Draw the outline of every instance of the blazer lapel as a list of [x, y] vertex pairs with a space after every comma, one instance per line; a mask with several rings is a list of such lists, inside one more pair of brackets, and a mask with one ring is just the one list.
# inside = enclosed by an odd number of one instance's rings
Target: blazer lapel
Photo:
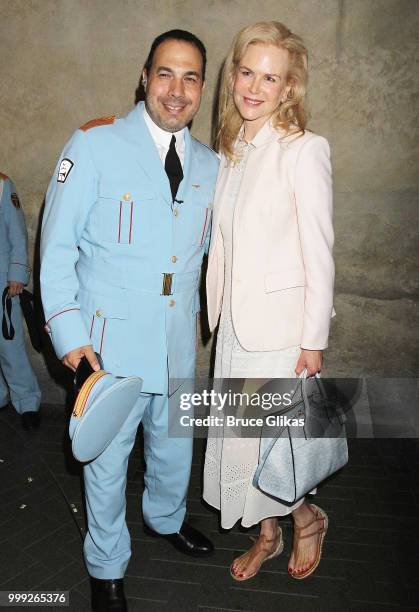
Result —
[[150, 179], [156, 190], [158, 190], [168, 205], [172, 206], [172, 199], [169, 180], [159, 156], [157, 148], [147, 127], [143, 118], [143, 103], [141, 102], [128, 114], [125, 120], [125, 129], [127, 132], [127, 136], [135, 145], [137, 153], [136, 160]]
[[223, 154], [221, 158], [218, 176], [217, 179], [215, 196], [214, 200], [213, 217], [211, 232], [211, 236], [210, 251], [208, 257], [208, 261], [210, 261], [215, 253], [216, 243], [219, 237], [219, 228], [224, 196], [230, 175], [231, 169], [227, 164], [227, 161]]

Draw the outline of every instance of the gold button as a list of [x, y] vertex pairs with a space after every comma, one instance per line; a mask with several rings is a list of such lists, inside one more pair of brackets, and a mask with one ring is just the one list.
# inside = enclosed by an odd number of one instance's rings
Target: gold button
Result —
[[171, 307], [175, 306], [175, 302], [176, 304], [175, 300], [169, 300], [169, 306]]
[[173, 213], [175, 217], [177, 217], [179, 213], [178, 209], [174, 209]]
[[176, 263], [177, 259], [177, 258], [175, 255], [171, 257], [171, 261], [174, 263]]
[[131, 198], [131, 194], [128, 192], [123, 195], [123, 199], [126, 201], [129, 201]]
[[101, 317], [102, 315], [102, 314], [101, 310], [97, 309], [95, 314], [96, 314], [97, 317]]

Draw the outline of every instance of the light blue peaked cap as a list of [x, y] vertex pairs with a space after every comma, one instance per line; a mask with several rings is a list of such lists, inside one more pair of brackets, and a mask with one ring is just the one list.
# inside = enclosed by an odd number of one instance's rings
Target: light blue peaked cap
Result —
[[[74, 456], [78, 461], [85, 462], [91, 461], [100, 455], [108, 446], [119, 432], [138, 399], [142, 386], [142, 379], [134, 376], [123, 378], [119, 378], [101, 370], [90, 375], [80, 389], [69, 424], [69, 435], [72, 442], [72, 451]], [[75, 412], [78, 404], [80, 409], [80, 400], [84, 405], [81, 416], [76, 416]]]

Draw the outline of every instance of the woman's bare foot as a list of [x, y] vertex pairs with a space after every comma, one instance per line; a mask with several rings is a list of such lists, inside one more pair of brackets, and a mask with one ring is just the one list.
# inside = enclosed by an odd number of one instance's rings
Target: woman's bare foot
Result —
[[272, 558], [271, 555], [275, 556], [281, 552], [283, 547], [282, 536], [282, 532], [275, 519], [265, 519], [261, 524], [261, 531], [259, 536], [250, 550], [234, 560], [230, 568], [232, 576], [237, 580], [246, 580], [257, 574], [261, 566], [268, 558]]
[[320, 552], [319, 548], [327, 528], [327, 517], [320, 512], [316, 507], [305, 502], [293, 511], [294, 527], [294, 536], [293, 547], [288, 566], [288, 570], [294, 577], [303, 574], [315, 565], [312, 570], [313, 572], [320, 559]]

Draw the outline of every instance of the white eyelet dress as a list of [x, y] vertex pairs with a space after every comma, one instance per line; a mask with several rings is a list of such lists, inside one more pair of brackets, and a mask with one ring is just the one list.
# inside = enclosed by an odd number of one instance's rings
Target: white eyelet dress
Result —
[[[251, 484], [259, 459], [260, 438], [247, 438], [223, 437], [222, 428], [210, 428], [208, 437], [205, 461], [203, 498], [208, 503], [221, 511], [221, 526], [226, 529], [232, 528], [239, 519], [244, 527], [249, 527], [269, 517], [286, 515], [301, 504], [302, 499], [293, 506], [287, 506], [264, 494]], [[223, 301], [217, 342], [214, 378], [292, 378], [296, 376], [294, 369], [300, 353], [300, 347], [296, 346], [276, 351], [250, 352], [242, 348], [236, 336], [231, 315], [231, 288], [233, 251], [232, 246], [233, 221], [234, 209], [248, 157], [254, 145], [241, 141], [239, 145], [241, 150], [240, 162], [228, 169], [231, 174], [227, 183], [229, 191], [225, 206], [221, 214], [220, 227], [224, 245], [225, 263], [225, 280]]]

